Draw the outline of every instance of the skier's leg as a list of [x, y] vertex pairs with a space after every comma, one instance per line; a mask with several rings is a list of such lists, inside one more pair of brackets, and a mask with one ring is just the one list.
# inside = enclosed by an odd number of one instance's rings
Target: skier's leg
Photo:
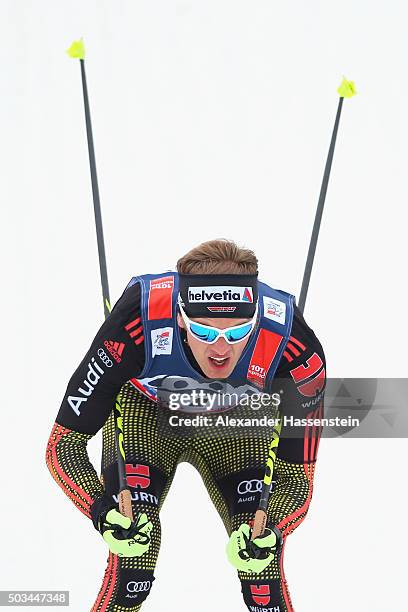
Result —
[[[271, 432], [267, 427], [250, 432], [235, 431], [222, 427], [209, 431], [197, 431], [187, 459], [191, 463], [198, 469], [211, 498], [225, 525], [229, 535], [243, 523], [251, 523], [258, 506], [262, 481], [265, 470], [265, 457], [267, 457]], [[246, 606], [251, 612], [293, 612], [292, 606], [283, 568], [283, 552], [287, 533], [284, 529], [283, 545], [273, 560], [261, 574], [238, 573]], [[279, 510], [283, 516], [302, 515], [298, 510], [308, 496], [307, 478], [300, 477], [304, 470], [302, 465], [287, 466], [285, 461], [277, 460], [276, 477], [275, 493], [270, 502], [268, 512], [269, 519], [276, 514], [269, 511], [279, 498]], [[286, 489], [289, 483], [293, 483], [293, 495], [287, 494]]]
[[123, 611], [130, 612], [139, 612], [143, 602], [149, 594], [154, 579], [153, 572], [144, 571], [138, 567], [137, 558], [133, 558], [125, 559], [131, 563], [124, 563], [124, 558], [120, 558], [116, 555], [110, 552], [108, 559], [108, 564], [106, 568], [102, 585], [91, 612], [119, 612]]
[[[153, 529], [151, 535], [151, 544], [148, 550], [140, 557], [120, 557], [109, 551], [108, 561], [101, 587], [91, 612], [118, 612], [124, 610], [138, 612], [142, 604], [148, 596], [154, 581], [154, 571], [160, 546], [161, 534], [159, 508], [132, 502], [133, 513], [141, 511], [148, 513], [149, 520], [153, 523]], [[160, 491], [153, 479], [149, 488], [153, 491], [152, 495], [160, 497]], [[147, 464], [150, 469], [151, 464]]]
[[283, 557], [286, 538], [284, 538], [282, 546], [277, 552], [277, 556], [268, 567], [265, 571], [255, 575], [238, 572], [238, 575], [241, 581], [241, 587], [244, 600], [247, 607], [251, 612], [294, 612], [289, 592], [284, 573], [283, 564]]
[[[132, 505], [134, 516], [139, 512], [145, 512], [153, 525], [150, 548], [140, 557], [120, 557], [110, 552], [102, 585], [91, 612], [139, 612], [143, 603], [149, 594], [154, 580], [154, 571], [160, 547], [161, 531], [159, 512], [171, 484], [177, 464], [178, 457], [182, 449], [182, 444], [174, 437], [170, 440], [162, 438], [157, 429], [157, 405], [140, 394], [131, 384], [127, 384], [121, 390], [123, 413], [124, 444], [126, 452], [127, 481], [132, 495]], [[117, 503], [118, 482], [117, 465], [115, 461], [114, 430], [113, 416], [104, 426], [104, 452], [102, 473], [106, 494]]]
[[[243, 523], [251, 523], [257, 508], [259, 495], [256, 495], [263, 477], [263, 468], [245, 469], [223, 477], [217, 478], [213, 471], [214, 465], [210, 467], [206, 460], [196, 452], [190, 451], [186, 456], [186, 460], [196, 467], [200, 473], [211, 498], [227, 529], [228, 536]], [[293, 612], [292, 606], [283, 568], [283, 552], [286, 538], [284, 538], [282, 548], [278, 549], [276, 557], [264, 571], [259, 574], [250, 574], [238, 571], [238, 576], [241, 582], [241, 588], [245, 604], [250, 612]]]
[[[275, 520], [271, 517], [283, 515], [289, 519], [293, 516], [301, 517], [299, 510], [308, 494], [307, 479], [301, 480], [295, 480], [298, 470], [301, 466], [289, 465], [284, 461], [278, 459], [276, 465], [276, 474], [275, 497], [271, 497], [268, 509], [268, 521], [281, 528], [283, 536], [282, 545], [276, 549], [275, 557], [265, 570], [258, 574], [242, 572], [238, 572], [238, 576], [241, 582], [241, 588], [246, 607], [252, 612], [293, 612], [294, 610], [285, 576], [283, 563], [286, 540], [289, 531], [283, 530], [283, 521]], [[262, 481], [264, 474], [264, 467], [261, 465], [237, 471], [216, 480], [216, 484], [226, 501], [231, 522], [229, 533], [236, 530], [244, 523], [251, 525], [258, 506]], [[258, 454], [256, 448], [260, 441], [253, 438], [252, 442], [254, 454]], [[293, 495], [287, 495], [288, 482], [292, 482]], [[277, 505], [280, 513], [275, 515]], [[281, 504], [277, 503], [277, 498], [281, 499]], [[292, 476], [292, 468], [296, 474]]]

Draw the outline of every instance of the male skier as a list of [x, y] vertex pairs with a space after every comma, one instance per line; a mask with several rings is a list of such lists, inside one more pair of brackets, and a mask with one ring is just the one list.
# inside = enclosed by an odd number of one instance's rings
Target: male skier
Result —
[[[226, 240], [213, 240], [194, 248], [177, 262], [177, 271], [133, 278], [94, 339], [88, 352], [71, 378], [47, 445], [47, 464], [51, 474], [72, 501], [93, 523], [109, 546], [108, 566], [92, 611], [138, 611], [151, 590], [160, 543], [160, 511], [179, 462], [187, 461], [197, 468], [229, 534], [227, 556], [238, 572], [245, 604], [251, 612], [288, 612], [293, 610], [283, 570], [283, 552], [287, 536], [303, 521], [310, 505], [320, 431], [306, 425], [292, 437], [282, 429], [274, 475], [275, 485], [269, 501], [265, 534], [251, 542], [251, 523], [258, 505], [272, 427], [219, 427], [216, 418], [235, 417], [240, 424], [257, 415], [256, 399], [261, 392], [271, 398], [279, 397], [281, 411], [300, 418], [322, 416], [326, 366], [323, 349], [290, 295], [258, 281], [255, 253]], [[118, 483], [113, 406], [118, 393], [122, 407], [127, 480], [132, 493], [133, 523], [118, 512]], [[104, 446], [101, 481], [89, 460], [86, 445], [102, 426]], [[183, 426], [182, 416], [194, 417], [196, 413], [207, 417], [207, 422], [194, 427]], [[182, 563], [177, 570], [182, 585]], [[275, 414], [271, 403], [265, 410]], [[199, 406], [195, 401], [201, 392]]]

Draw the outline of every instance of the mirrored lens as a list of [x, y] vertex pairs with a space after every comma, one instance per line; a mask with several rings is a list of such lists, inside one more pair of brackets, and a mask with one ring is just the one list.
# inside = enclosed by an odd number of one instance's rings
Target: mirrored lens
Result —
[[213, 342], [220, 334], [214, 329], [208, 328], [202, 325], [195, 323], [190, 322], [190, 329], [191, 333], [199, 339], [208, 342]]
[[238, 329], [225, 330], [225, 334], [227, 338], [230, 342], [236, 342], [241, 340], [247, 335], [251, 332], [252, 327], [252, 323], [248, 323], [248, 324]]

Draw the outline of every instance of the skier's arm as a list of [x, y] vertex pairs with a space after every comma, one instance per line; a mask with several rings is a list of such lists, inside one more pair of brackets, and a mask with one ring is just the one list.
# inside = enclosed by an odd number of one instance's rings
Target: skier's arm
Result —
[[[281, 530], [283, 535], [288, 535], [303, 521], [309, 508], [312, 495], [315, 466], [321, 430], [315, 427], [292, 427], [283, 424], [275, 470], [276, 482], [268, 507], [268, 519]], [[306, 324], [299, 310], [296, 308], [291, 338], [287, 346], [275, 379], [276, 391], [283, 390], [281, 407], [284, 415], [299, 419], [323, 417], [326, 370], [325, 356], [321, 345], [314, 333]]]
[[143, 332], [140, 322], [140, 286], [136, 284], [126, 290], [98, 332], [89, 350], [69, 381], [65, 395], [58, 413], [47, 444], [46, 461], [51, 474], [63, 491], [86, 516], [91, 517], [91, 506], [96, 499], [100, 499], [104, 492], [96, 471], [89, 459], [87, 451], [87, 444], [103, 425], [111, 413], [115, 399], [123, 384], [131, 378], [140, 374], [144, 364], [144, 345]]
[[87, 448], [87, 443], [94, 436], [70, 430], [55, 422], [48, 441], [46, 453], [46, 462], [51, 475], [64, 492], [87, 517], [91, 518], [90, 508], [94, 500], [99, 496], [103, 495], [103, 489], [96, 472], [88, 457]]

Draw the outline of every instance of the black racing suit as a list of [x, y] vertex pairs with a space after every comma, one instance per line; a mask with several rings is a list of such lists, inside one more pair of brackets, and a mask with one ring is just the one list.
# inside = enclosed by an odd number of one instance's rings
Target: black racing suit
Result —
[[[110, 552], [103, 582], [92, 611], [138, 611], [151, 589], [160, 543], [160, 511], [179, 462], [187, 461], [197, 468], [228, 532], [233, 532], [242, 522], [250, 522], [257, 508], [272, 429], [240, 430], [178, 427], [171, 430], [162, 426], [161, 410], [156, 403], [142, 395], [129, 381], [142, 372], [145, 358], [143, 329], [140, 319], [140, 288], [137, 283], [125, 291], [100, 329], [83, 359], [70, 380], [47, 445], [47, 465], [54, 479], [73, 502], [96, 525], [99, 513], [117, 502], [118, 483], [112, 407], [119, 392], [124, 410], [124, 428], [128, 485], [131, 489], [134, 512], [145, 511], [153, 523], [151, 547], [143, 556], [131, 558], [118, 557]], [[293, 436], [286, 437], [283, 426], [274, 476], [275, 483], [268, 507], [268, 521], [278, 527], [283, 535], [283, 543], [274, 560], [260, 575], [238, 572], [246, 607], [253, 612], [287, 612], [293, 610], [283, 568], [283, 555], [286, 538], [305, 518], [311, 500], [315, 465], [320, 435], [319, 427], [305, 425]], [[281, 392], [283, 412], [300, 418], [322, 416], [325, 373], [325, 356], [320, 343], [296, 306], [291, 335], [275, 376], [276, 391]], [[87, 442], [103, 427], [102, 483], [87, 454]], [[113, 364], [100, 377], [92, 364], [101, 347]], [[254, 417], [253, 410], [237, 408], [229, 409], [228, 415]], [[86, 400], [76, 412], [72, 398], [78, 395], [78, 388]], [[190, 363], [202, 374], [188, 346], [184, 344]], [[174, 601], [181, 595], [175, 586]]]

